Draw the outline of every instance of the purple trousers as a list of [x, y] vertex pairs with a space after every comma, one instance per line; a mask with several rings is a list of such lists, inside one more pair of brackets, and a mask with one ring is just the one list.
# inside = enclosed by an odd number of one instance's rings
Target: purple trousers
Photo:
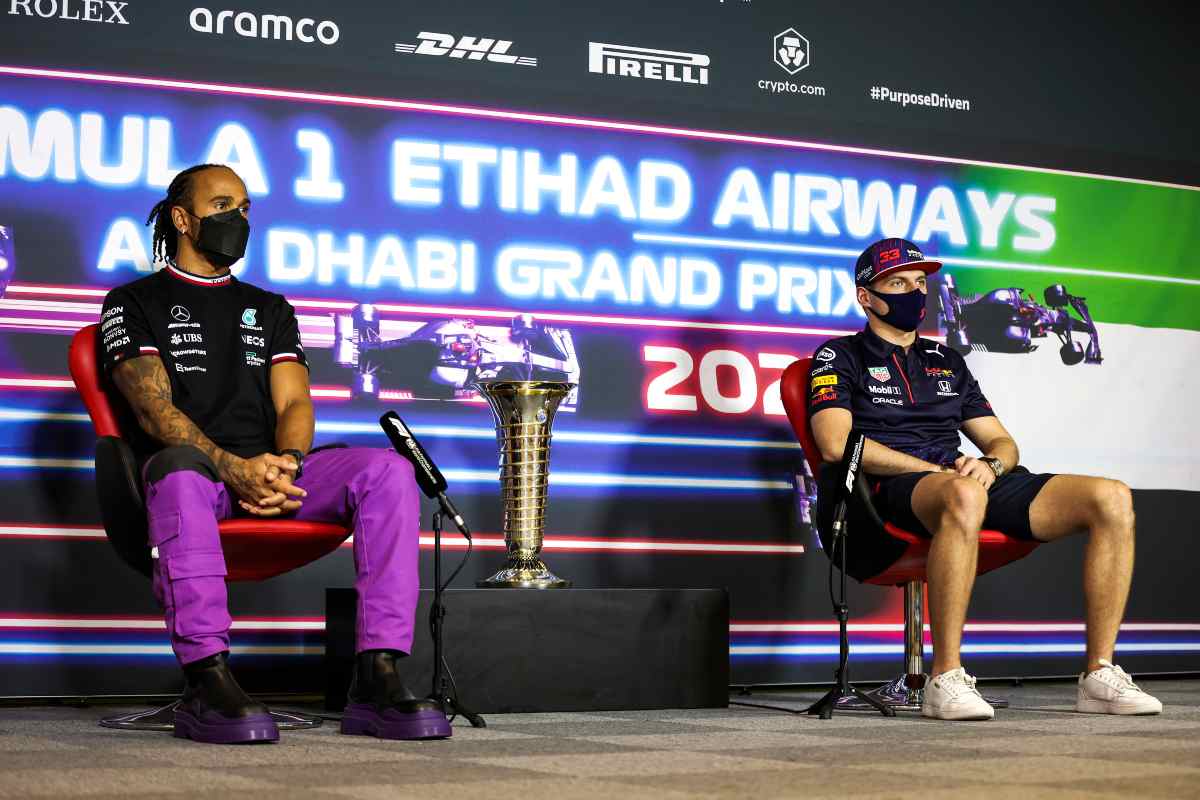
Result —
[[[418, 562], [419, 498], [411, 464], [391, 450], [372, 448], [337, 448], [314, 453], [305, 459], [302, 478], [296, 483], [308, 493], [294, 519], [340, 523], [351, 528], [358, 600], [356, 650], [387, 649], [410, 652], [419, 587]], [[173, 649], [181, 665], [229, 649], [230, 619], [225, 581], [226, 570], [217, 522], [243, 513], [229, 489], [218, 479], [210, 460], [195, 447], [170, 447], [154, 455], [143, 468], [150, 544], [157, 549], [153, 580], [155, 596], [163, 607]]]

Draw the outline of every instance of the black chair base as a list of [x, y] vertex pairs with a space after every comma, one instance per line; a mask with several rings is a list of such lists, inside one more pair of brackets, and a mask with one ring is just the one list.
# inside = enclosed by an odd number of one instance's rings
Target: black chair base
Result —
[[[920, 712], [924, 689], [909, 689], [907, 676], [902, 674], [893, 680], [864, 693], [897, 711]], [[837, 701], [839, 710], [860, 711], [875, 711], [876, 707], [872, 704], [853, 696], [844, 696]], [[1010, 704], [1009, 699], [983, 695], [984, 700], [994, 708], [1008, 708]]]
[[[156, 731], [171, 732], [174, 728], [174, 712], [180, 701], [178, 700], [162, 707], [123, 715], [108, 717], [100, 720], [99, 725], [107, 728], [121, 730]], [[270, 714], [280, 730], [305, 730], [320, 727], [324, 721], [322, 717], [294, 711], [271, 710]]]

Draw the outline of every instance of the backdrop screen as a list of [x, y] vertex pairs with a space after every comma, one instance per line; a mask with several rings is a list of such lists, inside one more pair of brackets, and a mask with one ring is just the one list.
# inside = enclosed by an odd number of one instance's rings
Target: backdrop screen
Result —
[[[1186, 187], [709, 132], [234, 87], [161, 86], [152, 81], [8, 76], [0, 84], [0, 342], [3, 481], [14, 494], [32, 482], [90, 483], [90, 431], [64, 371], [66, 336], [96, 319], [105, 290], [155, 270], [145, 216], [179, 168], [198, 162], [229, 163], [246, 182], [253, 204], [249, 253], [234, 270], [241, 279], [286, 295], [297, 309], [318, 407], [318, 440], [384, 445], [373, 419], [395, 406], [432, 450], [459, 497], [497, 531], [495, 444], [490, 415], [470, 384], [481, 377], [544, 378], [578, 383], [556, 423], [548, 555], [557, 547], [587, 582], [656, 585], [648, 566], [598, 566], [607, 560], [678, 558], [657, 583], [731, 586], [738, 623], [731, 652], [740, 675], [796, 679], [795, 663], [832, 657], [827, 628], [818, 642], [796, 617], [823, 619], [821, 601], [797, 605], [795, 582], [804, 573], [812, 597], [823, 591], [824, 557], [810, 527], [811, 481], [783, 414], [777, 383], [783, 368], [827, 339], [861, 330], [865, 318], [854, 298], [854, 260], [866, 244], [885, 235], [911, 239], [947, 264], [931, 289], [927, 334], [961, 350], [1032, 470], [1105, 474], [1146, 490], [1200, 491], [1194, 435], [1179, 435], [1200, 383], [1190, 366], [1200, 346], [1200, 275], [1189, 244], [1200, 231], [1200, 193]], [[1072, 656], [1081, 650], [1079, 625], [1050, 641], [1028, 626], [978, 643], [979, 654]], [[7, 530], [26, 537], [39, 526], [95, 533], [94, 510], [63, 511], [41, 496], [20, 502]], [[103, 643], [13, 625], [9, 655], [31, 658], [39, 642], [105, 651]], [[1200, 652], [1198, 642], [1177, 630], [1167, 637], [1122, 640], [1129, 653]], [[1067, 616], [1018, 598], [990, 614], [1037, 621]], [[146, 638], [147, 653], [166, 654], [161, 635]], [[877, 653], [895, 660], [895, 636]], [[128, 629], [106, 640], [133, 646]]]

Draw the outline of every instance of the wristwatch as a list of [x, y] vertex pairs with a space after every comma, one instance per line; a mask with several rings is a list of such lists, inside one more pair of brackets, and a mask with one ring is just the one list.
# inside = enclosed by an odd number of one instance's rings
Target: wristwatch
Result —
[[304, 457], [303, 453], [297, 449], [285, 449], [277, 451], [276, 455], [282, 456], [287, 455], [292, 457], [295, 461], [297, 465], [297, 469], [294, 480], [298, 480], [302, 475], [303, 463]]
[[1004, 466], [1002, 461], [995, 457], [981, 457], [979, 460], [987, 464], [994, 474], [997, 479], [1004, 473]]

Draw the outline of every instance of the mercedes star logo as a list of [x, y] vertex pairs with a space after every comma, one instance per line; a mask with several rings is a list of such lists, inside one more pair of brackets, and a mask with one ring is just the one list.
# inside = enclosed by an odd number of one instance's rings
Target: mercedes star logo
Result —
[[172, 307], [170, 312], [173, 319], [178, 322], [186, 322], [190, 320], [190, 313], [186, 308], [180, 305], [177, 305]]

